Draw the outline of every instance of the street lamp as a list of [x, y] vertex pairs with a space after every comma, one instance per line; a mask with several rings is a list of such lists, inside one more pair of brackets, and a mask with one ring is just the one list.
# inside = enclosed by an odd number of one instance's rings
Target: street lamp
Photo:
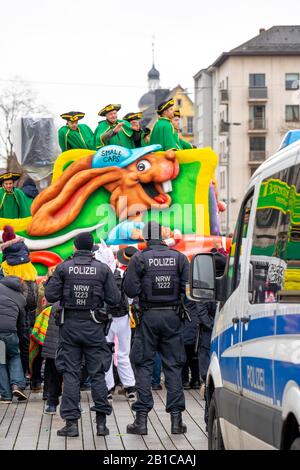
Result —
[[230, 210], [229, 210], [231, 201], [232, 202], [236, 202], [233, 200], [229, 200], [230, 194], [229, 190], [230, 182], [230, 148], [231, 144], [230, 135], [230, 126], [239, 126], [243, 124], [240, 122], [232, 122], [223, 121], [224, 125], [228, 126], [228, 137], [227, 144], [228, 150], [227, 155], [227, 161], [226, 165], [227, 169], [227, 192], [226, 190], [227, 195], [227, 199], [226, 218], [226, 231], [227, 235], [228, 235], [230, 227], [229, 226], [230, 214]]

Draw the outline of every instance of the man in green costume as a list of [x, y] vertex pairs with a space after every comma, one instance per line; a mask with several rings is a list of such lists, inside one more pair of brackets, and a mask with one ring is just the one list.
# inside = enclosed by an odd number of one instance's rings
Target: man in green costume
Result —
[[150, 145], [155, 144], [160, 144], [165, 151], [172, 149], [177, 150], [181, 149], [179, 142], [178, 132], [175, 130], [171, 120], [173, 119], [174, 115], [174, 99], [170, 99], [159, 104], [157, 111], [160, 117], [159, 117], [152, 130], [150, 141]]
[[109, 104], [99, 111], [98, 115], [102, 116], [107, 118], [104, 120], [100, 121], [95, 131], [94, 141], [94, 145], [97, 150], [102, 147], [106, 145], [117, 145], [122, 146], [126, 148], [135, 148], [133, 137], [133, 131], [132, 127], [130, 123], [126, 121], [118, 119], [117, 113], [121, 108], [121, 104]]
[[150, 129], [146, 127], [142, 128], [140, 124], [140, 122], [142, 118], [142, 112], [133, 113], [131, 112], [132, 113], [127, 113], [123, 118], [123, 119], [131, 124], [133, 131], [133, 139], [135, 147], [138, 148], [143, 147], [149, 145], [150, 135]]
[[85, 115], [85, 113], [72, 111], [67, 113], [62, 114], [61, 117], [67, 121], [65, 126], [61, 127], [58, 132], [59, 144], [61, 148], [62, 152], [72, 149], [87, 149], [94, 150], [93, 143], [94, 136], [92, 131], [87, 125], [83, 124], [78, 125], [78, 121], [82, 119]]
[[174, 110], [174, 116], [172, 120], [173, 127], [174, 127], [178, 135], [179, 140], [179, 144], [182, 150], [195, 148], [194, 147], [190, 142], [189, 142], [181, 138], [180, 137], [180, 130], [181, 132], [180, 125], [180, 117], [181, 117], [179, 108], [178, 110]]
[[28, 217], [31, 215], [30, 208], [33, 200], [25, 195], [22, 190], [14, 187], [14, 181], [16, 181], [20, 178], [21, 174], [19, 173], [5, 173], [0, 176], [0, 183], [2, 186], [0, 189], [0, 218], [18, 219]]

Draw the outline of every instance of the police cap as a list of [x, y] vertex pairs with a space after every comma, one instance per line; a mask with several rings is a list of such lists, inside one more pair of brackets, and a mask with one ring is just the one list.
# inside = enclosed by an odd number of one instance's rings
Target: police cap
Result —
[[84, 232], [80, 233], [75, 237], [74, 242], [75, 247], [79, 250], [85, 250], [92, 251], [94, 243], [93, 237], [91, 233], [87, 232]]

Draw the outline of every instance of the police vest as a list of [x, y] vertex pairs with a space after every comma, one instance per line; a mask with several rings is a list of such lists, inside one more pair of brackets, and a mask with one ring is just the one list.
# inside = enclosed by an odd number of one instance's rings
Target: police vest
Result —
[[107, 313], [112, 315], [114, 317], [121, 317], [129, 314], [129, 306], [128, 299], [124, 291], [122, 286], [123, 282], [123, 277], [122, 277], [119, 269], [117, 268], [114, 273], [114, 278], [116, 282], [116, 284], [121, 294], [121, 301], [118, 305], [112, 306], [107, 305], [106, 310]]
[[149, 303], [152, 304], [158, 304], [175, 305], [179, 303], [180, 295], [180, 279], [178, 270], [179, 264], [179, 253], [174, 250], [158, 250], [154, 248], [154, 249], [145, 250], [142, 254], [145, 268], [145, 273], [142, 279], [142, 293], [140, 296], [141, 305]]
[[64, 273], [63, 304], [65, 308], [80, 310], [90, 310], [103, 305], [103, 288], [99, 278], [99, 271], [102, 265], [92, 258], [92, 255], [90, 259], [86, 257], [75, 257], [66, 263]]

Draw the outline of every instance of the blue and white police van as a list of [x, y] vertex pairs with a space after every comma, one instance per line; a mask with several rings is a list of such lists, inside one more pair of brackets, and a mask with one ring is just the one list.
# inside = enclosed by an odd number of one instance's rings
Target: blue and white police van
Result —
[[292, 131], [286, 137], [277, 153], [265, 161], [256, 171], [249, 183], [247, 193], [241, 205], [224, 276], [215, 278], [216, 267], [213, 254], [197, 254], [191, 262], [190, 299], [201, 301], [216, 300], [218, 304], [212, 336], [210, 365], [207, 376], [207, 398], [209, 409], [209, 449], [300, 449], [300, 141], [289, 143], [297, 138]]

